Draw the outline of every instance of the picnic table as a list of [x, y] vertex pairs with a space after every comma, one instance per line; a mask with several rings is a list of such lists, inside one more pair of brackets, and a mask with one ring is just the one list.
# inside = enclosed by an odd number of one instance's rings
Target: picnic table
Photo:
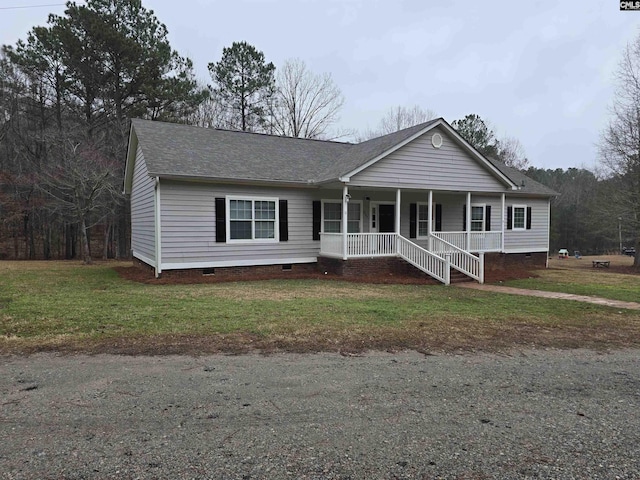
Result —
[[609, 268], [610, 266], [610, 261], [598, 260], [592, 260], [592, 267], [595, 268]]

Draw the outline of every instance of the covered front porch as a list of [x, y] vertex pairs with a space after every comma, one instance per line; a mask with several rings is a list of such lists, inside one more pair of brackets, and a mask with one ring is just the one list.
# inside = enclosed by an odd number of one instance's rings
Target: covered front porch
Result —
[[[499, 252], [504, 251], [505, 195], [464, 192], [440, 192], [397, 189], [393, 191], [371, 191], [349, 188], [344, 186], [340, 200], [324, 200], [322, 204], [320, 232], [320, 255], [345, 260], [360, 258], [399, 256], [419, 269], [444, 283], [449, 284], [449, 271], [453, 268], [482, 283], [484, 279], [484, 252]], [[461, 228], [447, 230], [457, 224]]]

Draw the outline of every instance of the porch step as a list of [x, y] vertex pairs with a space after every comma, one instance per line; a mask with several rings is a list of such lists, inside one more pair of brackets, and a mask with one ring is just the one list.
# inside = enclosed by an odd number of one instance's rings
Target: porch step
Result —
[[472, 278], [453, 268], [451, 268], [450, 273], [450, 284], [459, 283], [475, 282], [476, 281]]

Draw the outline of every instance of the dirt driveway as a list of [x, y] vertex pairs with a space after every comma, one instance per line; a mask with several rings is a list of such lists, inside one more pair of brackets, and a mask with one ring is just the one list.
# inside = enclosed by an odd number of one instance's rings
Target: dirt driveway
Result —
[[630, 479], [640, 477], [640, 350], [612, 352], [538, 350], [513, 352], [508, 355], [478, 354], [425, 356], [414, 352], [370, 354], [348, 357], [332, 354], [300, 355], [296, 354], [192, 357], [60, 356], [49, 354], [0, 358], [0, 479], [100, 479], [104, 478], [221, 479], [404, 479], [571, 478]]

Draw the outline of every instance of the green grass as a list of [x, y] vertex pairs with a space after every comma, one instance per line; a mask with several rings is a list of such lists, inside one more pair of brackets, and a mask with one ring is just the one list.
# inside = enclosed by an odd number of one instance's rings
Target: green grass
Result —
[[634, 275], [611, 273], [605, 269], [573, 268], [554, 268], [535, 272], [539, 277], [506, 282], [505, 285], [521, 288], [559, 292], [601, 297], [610, 299], [633, 302], [640, 302], [640, 275]]
[[[121, 340], [168, 337], [175, 338], [214, 338], [226, 342], [242, 342], [239, 336], [261, 342], [263, 346], [306, 346], [310, 349], [332, 349], [331, 345], [368, 348], [412, 347], [435, 348], [480, 348], [530, 342], [554, 345], [553, 338], [573, 339], [575, 330], [593, 331], [594, 338], [606, 331], [606, 339], [622, 331], [632, 343], [639, 337], [640, 312], [622, 311], [583, 303], [496, 294], [442, 286], [406, 285], [376, 285], [317, 280], [287, 280], [187, 285], [153, 285], [136, 283], [119, 278], [110, 264], [86, 266], [68, 262], [0, 262], [0, 351], [9, 352], [27, 347], [37, 350], [41, 346], [71, 344], [82, 350], [83, 342], [93, 345]], [[528, 330], [537, 332], [535, 338], [522, 333]]]

